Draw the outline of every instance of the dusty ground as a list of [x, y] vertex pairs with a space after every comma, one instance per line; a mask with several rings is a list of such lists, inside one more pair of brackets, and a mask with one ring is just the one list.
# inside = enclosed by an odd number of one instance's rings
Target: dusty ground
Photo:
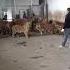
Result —
[[0, 70], [70, 70], [70, 48], [59, 48], [60, 43], [61, 45], [62, 40], [62, 36], [54, 35], [50, 35], [46, 36], [42, 36], [32, 37], [31, 38], [27, 40], [23, 37], [17, 38], [7, 37], [9, 38], [4, 38], [0, 39]]

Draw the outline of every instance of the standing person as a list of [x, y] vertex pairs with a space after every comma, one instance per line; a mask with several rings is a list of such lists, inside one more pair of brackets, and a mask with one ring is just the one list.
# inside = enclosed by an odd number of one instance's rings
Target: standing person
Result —
[[23, 14], [23, 18], [26, 18], [26, 12], [24, 10]]
[[64, 32], [64, 38], [61, 46], [59, 47], [65, 47], [67, 41], [69, 37], [70, 31], [70, 8], [67, 8], [68, 13], [67, 14], [65, 18], [65, 21], [63, 29], [60, 31]]

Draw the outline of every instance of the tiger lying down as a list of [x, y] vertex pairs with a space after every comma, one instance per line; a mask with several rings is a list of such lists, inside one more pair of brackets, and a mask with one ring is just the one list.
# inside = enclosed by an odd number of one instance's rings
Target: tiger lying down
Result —
[[25, 36], [28, 40], [28, 34], [30, 27], [31, 22], [29, 21], [26, 22], [22, 24], [17, 24], [12, 26], [12, 37], [14, 37], [16, 33], [24, 33]]

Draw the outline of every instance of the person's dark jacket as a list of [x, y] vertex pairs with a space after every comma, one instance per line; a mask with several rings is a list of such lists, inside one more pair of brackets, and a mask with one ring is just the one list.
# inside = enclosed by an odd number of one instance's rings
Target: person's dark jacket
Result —
[[70, 12], [66, 15], [65, 19], [64, 28], [63, 26], [64, 30], [66, 28], [70, 28]]

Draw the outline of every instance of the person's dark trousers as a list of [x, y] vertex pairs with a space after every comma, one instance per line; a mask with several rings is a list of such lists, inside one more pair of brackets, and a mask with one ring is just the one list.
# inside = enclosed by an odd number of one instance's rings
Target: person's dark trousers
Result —
[[65, 46], [70, 34], [70, 28], [65, 28], [64, 31], [64, 37], [62, 45], [62, 46], [66, 47]]

